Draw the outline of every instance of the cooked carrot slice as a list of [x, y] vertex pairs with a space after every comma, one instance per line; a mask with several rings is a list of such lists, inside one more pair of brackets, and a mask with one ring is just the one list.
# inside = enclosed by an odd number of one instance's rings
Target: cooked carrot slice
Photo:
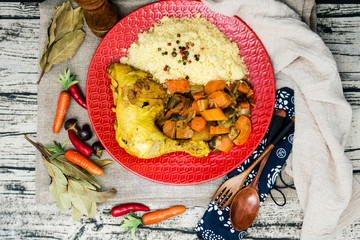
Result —
[[213, 92], [209, 97], [210, 105], [214, 105], [217, 107], [221, 107], [219, 108], [223, 109], [229, 106], [233, 101], [229, 94], [226, 93], [222, 91], [215, 91], [217, 92]]
[[240, 131], [239, 135], [237, 137], [234, 141], [235, 144], [237, 145], [241, 145], [245, 143], [248, 139], [251, 132], [251, 123], [249, 118], [244, 115], [241, 115], [237, 121], [236, 121], [234, 126], [235, 128], [236, 129]]
[[190, 82], [188, 80], [184, 80], [181, 79], [177, 80], [166, 80], [166, 85], [170, 93], [174, 94], [175, 93], [185, 93], [188, 89], [190, 85]]
[[196, 131], [199, 132], [200, 132], [206, 129], [206, 120], [202, 117], [198, 116], [200, 117], [195, 117], [191, 122], [191, 128]]
[[248, 93], [250, 89], [250, 88], [246, 83], [242, 82], [239, 84], [239, 85], [237, 90], [243, 93]]
[[223, 90], [226, 86], [226, 81], [224, 80], [215, 80], [207, 83], [204, 88], [205, 94], [209, 95], [214, 92]]
[[198, 100], [204, 98], [205, 94], [204, 92], [200, 92], [192, 95], [194, 99], [194, 100]]
[[233, 148], [234, 144], [232, 140], [227, 136], [222, 136], [220, 141], [216, 141], [216, 143], [215, 148], [219, 150], [227, 153]]
[[213, 135], [225, 134], [230, 132], [230, 129], [225, 127], [219, 126], [210, 126], [210, 134]]
[[213, 108], [215, 109], [210, 109], [200, 112], [201, 116], [205, 118], [206, 121], [216, 121], [227, 120], [227, 118], [223, 112], [220, 108]]

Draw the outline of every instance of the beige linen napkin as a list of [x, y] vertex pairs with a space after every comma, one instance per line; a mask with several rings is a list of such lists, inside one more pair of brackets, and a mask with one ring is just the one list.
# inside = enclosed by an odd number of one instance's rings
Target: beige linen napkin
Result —
[[[344, 153], [344, 148], [349, 134], [352, 114], [351, 109], [343, 95], [341, 82], [333, 56], [318, 35], [310, 30], [307, 25], [300, 21], [299, 16], [283, 3], [271, 0], [219, 0], [215, 1], [203, 0], [206, 5], [213, 10], [230, 16], [237, 15], [251, 27], [259, 37], [267, 50], [273, 65], [277, 87], [289, 86], [295, 90], [295, 110], [296, 116], [292, 158], [290, 160], [297, 193], [304, 212], [304, 218], [301, 239], [328, 239], [345, 226], [360, 217], [360, 185], [353, 177], [351, 163]], [[290, 5], [296, 9], [296, 6], [303, 6], [302, 10], [297, 9], [300, 13], [306, 9], [313, 9], [310, 1], [293, 1]]]

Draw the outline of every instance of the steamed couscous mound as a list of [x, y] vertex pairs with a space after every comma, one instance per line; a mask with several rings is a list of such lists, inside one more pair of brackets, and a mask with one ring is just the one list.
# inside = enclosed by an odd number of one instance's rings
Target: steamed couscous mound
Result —
[[204, 18], [198, 15], [193, 18], [186, 17], [182, 18], [164, 17], [150, 29], [139, 34], [138, 40], [134, 42], [128, 50], [128, 55], [120, 59], [121, 63], [130, 65], [152, 74], [154, 79], [164, 84], [167, 79], [187, 79], [193, 84], [198, 84], [205, 85], [208, 81], [221, 79], [231, 82], [242, 79], [248, 74], [247, 69], [242, 58], [239, 54], [239, 49], [236, 43], [232, 42], [213, 24]]

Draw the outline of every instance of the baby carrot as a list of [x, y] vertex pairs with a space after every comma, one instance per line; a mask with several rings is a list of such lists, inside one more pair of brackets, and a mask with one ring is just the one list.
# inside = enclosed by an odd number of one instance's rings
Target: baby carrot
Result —
[[69, 105], [71, 96], [69, 92], [65, 91], [62, 91], [60, 94], [58, 101], [57, 109], [53, 127], [53, 131], [54, 133], [58, 133], [60, 129], [62, 124]]
[[64, 155], [66, 159], [83, 168], [89, 172], [95, 175], [101, 175], [104, 173], [102, 169], [96, 165], [82, 154], [74, 150], [69, 149]]
[[175, 206], [165, 209], [158, 210], [147, 213], [145, 213], [142, 217], [142, 223], [145, 225], [149, 225], [157, 223], [174, 216], [184, 213], [186, 210], [187, 209], [183, 206]]

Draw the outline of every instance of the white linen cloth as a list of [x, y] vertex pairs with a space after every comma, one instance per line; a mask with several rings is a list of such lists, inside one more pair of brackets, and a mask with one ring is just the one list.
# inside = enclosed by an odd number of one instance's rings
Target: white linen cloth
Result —
[[336, 64], [331, 53], [319, 36], [315, 33], [302, 21], [296, 13], [283, 3], [272, 0], [202, 0], [206, 5], [213, 10], [229, 16], [236, 15], [246, 22], [254, 31], [263, 43], [270, 57], [274, 70], [277, 88], [286, 86], [294, 88], [296, 121], [292, 155], [289, 160], [297, 193], [304, 212], [304, 216], [301, 239], [330, 239], [336, 232], [360, 217], [360, 184], [353, 178], [351, 163], [344, 153], [345, 145], [350, 131], [352, 112], [350, 107], [343, 95], [342, 87]]

